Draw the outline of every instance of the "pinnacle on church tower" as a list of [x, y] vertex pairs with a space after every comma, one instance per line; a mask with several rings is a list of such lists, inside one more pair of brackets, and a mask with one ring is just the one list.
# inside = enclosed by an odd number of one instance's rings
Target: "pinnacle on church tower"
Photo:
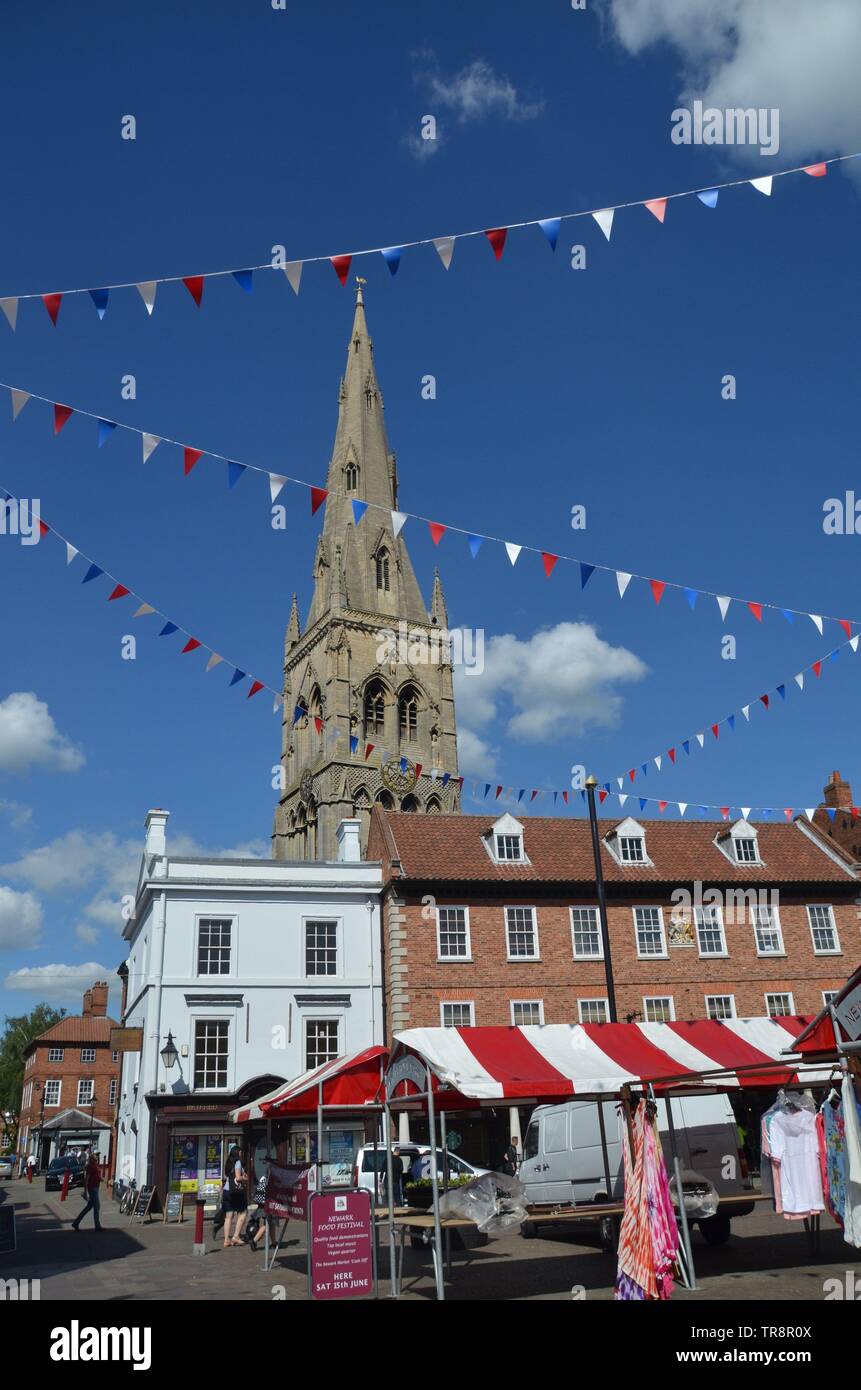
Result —
[[[335, 859], [337, 826], [343, 817], [361, 817], [364, 847], [372, 803], [422, 813], [459, 810], [455, 713], [449, 652], [430, 635], [448, 624], [440, 575], [435, 571], [430, 612], [426, 609], [405, 543], [394, 531], [392, 512], [398, 508], [398, 479], [395, 455], [389, 449], [382, 398], [365, 314], [362, 281], [358, 281], [354, 317], [338, 399], [337, 429], [328, 471], [326, 511], [313, 562], [313, 591], [305, 630], [302, 634], [294, 595], [285, 641], [284, 710], [282, 733], [282, 792], [273, 829], [273, 857], [288, 859]], [[353, 502], [367, 504], [357, 525]]]

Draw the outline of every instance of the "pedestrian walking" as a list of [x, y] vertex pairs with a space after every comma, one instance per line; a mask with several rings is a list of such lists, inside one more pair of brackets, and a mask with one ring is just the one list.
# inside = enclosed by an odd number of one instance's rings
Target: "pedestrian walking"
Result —
[[508, 1176], [516, 1177], [518, 1160], [517, 1141], [516, 1137], [512, 1136], [511, 1141], [504, 1154], [502, 1162], [498, 1171]]
[[36, 1163], [36, 1158], [34, 1153], [30, 1153], [26, 1161], [26, 1172], [28, 1180], [32, 1183], [32, 1179], [35, 1171]]
[[247, 1175], [244, 1169], [239, 1148], [234, 1145], [229, 1151], [225, 1168], [222, 1201], [225, 1212], [224, 1235], [224, 1248], [243, 1245], [242, 1233], [247, 1213]]
[[95, 1230], [103, 1230], [100, 1221], [100, 1198], [99, 1189], [101, 1181], [101, 1169], [95, 1152], [91, 1151], [88, 1158], [85, 1177], [85, 1190], [88, 1200], [78, 1218], [71, 1223], [74, 1230], [79, 1230], [81, 1222], [89, 1211], [93, 1210]]

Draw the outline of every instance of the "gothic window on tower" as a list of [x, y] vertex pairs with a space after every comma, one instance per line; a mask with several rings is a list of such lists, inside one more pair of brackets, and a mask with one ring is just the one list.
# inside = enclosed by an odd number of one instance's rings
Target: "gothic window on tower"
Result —
[[384, 547], [377, 552], [376, 559], [376, 586], [378, 591], [389, 592], [390, 586], [389, 553]]
[[417, 737], [417, 727], [418, 695], [414, 688], [410, 687], [403, 691], [399, 699], [399, 730], [401, 739], [407, 741], [414, 741]]
[[345, 487], [347, 492], [354, 492], [358, 490], [358, 468], [355, 462], [349, 462], [345, 470]]
[[319, 690], [316, 686], [312, 692], [308, 707], [308, 712], [311, 721], [312, 739], [312, 746], [322, 746], [323, 734], [322, 726], [318, 732], [316, 720], [322, 721], [322, 703]]
[[377, 803], [385, 810], [394, 810], [394, 797], [387, 791], [383, 790], [378, 793], [376, 799]]
[[411, 813], [420, 811], [420, 804], [415, 796], [411, 795], [406, 795], [401, 802], [401, 811]]
[[385, 732], [385, 694], [381, 683], [375, 682], [368, 687], [365, 697], [365, 730], [366, 738], [373, 736], [383, 736]]

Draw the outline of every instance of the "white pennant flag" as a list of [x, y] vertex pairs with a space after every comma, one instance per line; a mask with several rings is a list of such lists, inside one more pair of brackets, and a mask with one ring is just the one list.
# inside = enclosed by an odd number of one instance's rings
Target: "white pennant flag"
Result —
[[511, 542], [506, 542], [505, 546], [511, 565], [514, 566], [521, 552], [522, 546]]
[[621, 790], [622, 786], [623, 786], [624, 782], [622, 777], [619, 777], [615, 780], [617, 780], [617, 784], [620, 790]]
[[16, 420], [24, 406], [30, 398], [30, 393], [14, 388], [10, 388], [13, 416], [13, 421]]
[[632, 577], [631, 574], [616, 571], [616, 578], [620, 599], [624, 597], [627, 588]]
[[716, 596], [717, 601], [720, 611], [722, 620], [725, 620], [728, 609], [732, 601], [731, 597], [721, 596]]
[[805, 813], [810, 821], [812, 821], [816, 808], [805, 808]]
[[804, 684], [804, 674], [799, 672], [794, 678], [799, 687], [800, 690], [803, 690]]
[[152, 315], [155, 302], [157, 285], [156, 281], [140, 282], [136, 286], [142, 298], [147, 310], [148, 315]]
[[18, 299], [13, 297], [0, 299], [0, 306], [9, 323], [12, 330], [15, 331], [17, 319], [18, 307]]
[[223, 658], [219, 655], [215, 653], [212, 653], [207, 663], [205, 670], [207, 673], [218, 664], [222, 662]]
[[773, 176], [766, 176], [755, 178], [748, 180], [753, 187], [766, 196], [770, 196], [772, 191]]
[[698, 733], [696, 736], [698, 742], [701, 748], [705, 747], [704, 746], [704, 740], [705, 736], [704, 733]]
[[746, 705], [742, 707], [742, 713], [745, 718], [749, 723], [749, 716], [750, 706]]
[[660, 755], [659, 755], [654, 758], [655, 766], [659, 772], [661, 768], [662, 759]]
[[66, 561], [67, 565], [70, 565], [79, 552], [76, 548], [66, 541]]
[[142, 433], [142, 454], [143, 452], [142, 462], [145, 464], [155, 449], [161, 441], [161, 438], [152, 434]]
[[857, 653], [858, 649], [859, 639], [859, 633], [849, 639], [849, 644], [853, 652]]
[[272, 710], [273, 714], [277, 714], [280, 708], [283, 703], [282, 697], [276, 696], [273, 701], [273, 708]]
[[683, 817], [687, 808], [688, 803], [677, 803], [679, 812], [681, 817]]
[[455, 237], [450, 236], [433, 239], [433, 243], [446, 270], [450, 267], [455, 243]]
[[138, 608], [133, 615], [134, 618], [152, 614], [156, 611], [152, 606], [147, 603], [142, 603]]
[[752, 807], [741, 807], [742, 814], [743, 820], [747, 821], [750, 815]]
[[303, 262], [299, 261], [295, 261], [284, 264], [282, 268], [295, 294], [299, 294], [303, 266]]
[[593, 212], [592, 215], [604, 234], [609, 243], [610, 239], [614, 216], [614, 209], [607, 209]]
[[439, 772], [437, 768], [434, 768], [431, 773], [431, 780], [433, 781], [437, 780], [439, 776]]
[[287, 478], [281, 475], [270, 474], [268, 474], [270, 490], [271, 501], [273, 505], [286, 483]]
[[813, 614], [808, 614], [821, 636], [823, 633], [823, 621], [821, 617]]
[[392, 511], [391, 515], [394, 538], [398, 537], [408, 518], [408, 514], [397, 511]]
[[628, 794], [618, 794], [620, 809], [623, 808], [628, 798]]

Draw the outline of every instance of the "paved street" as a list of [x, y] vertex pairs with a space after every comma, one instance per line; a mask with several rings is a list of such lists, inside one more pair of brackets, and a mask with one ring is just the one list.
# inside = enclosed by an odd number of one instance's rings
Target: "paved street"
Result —
[[[130, 1223], [109, 1199], [103, 1206], [104, 1232], [95, 1234], [90, 1221], [77, 1234], [69, 1226], [82, 1204], [77, 1192], [62, 1204], [57, 1193], [45, 1194], [41, 1178], [30, 1187], [24, 1180], [5, 1184], [6, 1200], [16, 1204], [19, 1250], [12, 1256], [2, 1256], [0, 1278], [40, 1279], [42, 1300], [158, 1300], [306, 1298], [304, 1228], [289, 1227], [289, 1241], [273, 1272], [264, 1272], [262, 1257], [243, 1247], [225, 1251], [211, 1236], [211, 1222], [207, 1222], [207, 1256], [192, 1255], [193, 1223], [164, 1225], [159, 1217], [150, 1224]], [[676, 1291], [675, 1300], [822, 1300], [825, 1279], [843, 1279], [850, 1269], [861, 1282], [861, 1253], [848, 1246], [830, 1219], [823, 1221], [820, 1255], [811, 1258], [803, 1228], [761, 1210], [736, 1222], [730, 1244], [713, 1250], [694, 1235], [699, 1292]], [[570, 1299], [573, 1285], [583, 1285], [587, 1299], [611, 1300], [615, 1264], [581, 1228], [575, 1244], [568, 1229], [560, 1228], [527, 1241], [517, 1234], [494, 1238], [476, 1249], [454, 1252], [446, 1297], [455, 1300], [489, 1300]], [[404, 1297], [412, 1300], [433, 1298], [431, 1254], [406, 1247]], [[388, 1279], [380, 1278], [380, 1295], [389, 1293]], [[381, 1259], [381, 1274], [386, 1270], [386, 1254]]]

